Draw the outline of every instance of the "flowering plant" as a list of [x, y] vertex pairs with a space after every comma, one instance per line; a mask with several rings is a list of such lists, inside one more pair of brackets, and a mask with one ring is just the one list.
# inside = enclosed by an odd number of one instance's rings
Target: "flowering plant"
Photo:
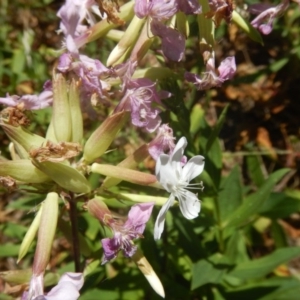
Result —
[[[232, 295], [247, 287], [255, 277], [249, 270], [250, 257], [247, 251], [247, 234], [257, 226], [254, 222], [269, 209], [267, 199], [272, 198], [272, 189], [290, 170], [282, 169], [266, 176], [261, 172], [251, 169], [255, 184], [251, 191], [243, 185], [239, 168], [231, 166], [229, 171], [222, 167], [222, 150], [218, 136], [226, 117], [227, 107], [210, 123], [207, 105], [202, 97], [211, 95], [234, 80], [238, 70], [234, 51], [218, 54], [215, 33], [222, 26], [234, 24], [255, 41], [262, 42], [261, 34], [271, 34], [275, 19], [287, 11], [291, 3], [287, 0], [276, 6], [252, 5], [249, 12], [259, 15], [250, 22], [245, 21], [230, 1], [159, 0], [114, 1], [66, 0], [56, 13], [57, 26], [51, 32], [60, 43], [51, 54], [53, 63], [41, 90], [34, 93], [8, 91], [1, 96], [0, 126], [4, 135], [0, 163], [0, 182], [3, 189], [6, 211], [3, 218], [13, 210], [22, 227], [21, 240], [13, 265], [7, 262], [0, 276], [6, 283], [5, 294], [22, 300], [57, 299], [132, 299], [166, 297], [172, 299], [185, 298], [188, 293], [194, 298], [230, 299]], [[275, 258], [254, 262], [254, 270], [263, 268], [259, 276], [266, 276], [278, 266], [299, 254], [299, 249], [280, 249], [272, 254]], [[179, 276], [180, 285], [173, 284]]]

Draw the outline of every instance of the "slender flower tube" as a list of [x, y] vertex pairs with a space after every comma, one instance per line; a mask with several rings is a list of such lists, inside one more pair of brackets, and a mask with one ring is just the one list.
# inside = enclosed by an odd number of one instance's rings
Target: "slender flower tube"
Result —
[[164, 204], [159, 213], [156, 220], [154, 230], [154, 238], [159, 239], [164, 229], [165, 217], [168, 210], [174, 203], [176, 197], [179, 201], [180, 209], [184, 217], [188, 219], [195, 219], [199, 214], [201, 207], [200, 201], [198, 199], [197, 195], [187, 190], [188, 187], [193, 188], [189, 182], [194, 178], [201, 174], [204, 168], [204, 157], [199, 155], [192, 157], [182, 168], [182, 161], [184, 149], [186, 148], [187, 142], [185, 137], [182, 137], [178, 142], [172, 154], [171, 155], [161, 154], [156, 163], [156, 170], [155, 170], [157, 179], [166, 190], [171, 193], [168, 201]]

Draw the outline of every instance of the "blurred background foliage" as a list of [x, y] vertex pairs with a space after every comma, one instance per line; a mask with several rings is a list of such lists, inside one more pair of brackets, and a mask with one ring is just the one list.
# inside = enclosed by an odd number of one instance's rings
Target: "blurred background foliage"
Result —
[[[161, 82], [162, 87], [176, 91], [175, 96], [164, 102], [168, 109], [162, 115], [163, 119], [171, 125], [177, 137], [185, 135], [189, 142], [187, 156], [200, 154], [206, 157], [205, 171], [198, 180], [203, 180], [205, 188], [198, 196], [202, 201], [202, 210], [198, 218], [191, 221], [183, 218], [178, 208], [173, 208], [167, 216], [165, 233], [160, 241], [153, 241], [154, 218], [150, 220], [142, 240], [138, 243], [160, 278], [166, 290], [166, 299], [293, 300], [299, 299], [300, 287], [300, 207], [299, 172], [300, 152], [299, 129], [300, 101], [300, 10], [295, 4], [277, 21], [271, 34], [263, 37], [263, 45], [254, 42], [233, 24], [229, 26], [222, 24], [216, 31], [217, 61], [234, 54], [237, 64], [237, 73], [234, 79], [221, 87], [205, 93], [172, 81]], [[55, 14], [63, 2], [47, 0], [1, 0], [0, 5], [0, 97], [4, 97], [6, 93], [22, 95], [40, 92], [45, 81], [51, 77], [51, 70], [59, 53], [61, 38], [56, 32], [59, 22]], [[134, 264], [121, 255], [111, 264], [101, 265], [102, 250], [99, 242], [104, 233], [97, 220], [90, 218], [79, 202], [82, 261], [88, 264], [86, 280], [80, 299], [87, 300], [100, 299], [159, 299]], [[0, 271], [31, 268], [35, 245], [31, 246], [29, 254], [17, 265], [16, 260], [20, 243], [33, 218], [36, 205], [43, 200], [43, 196], [17, 192], [10, 192], [2, 188], [0, 207]], [[65, 209], [63, 205], [46, 282], [48, 288], [57, 281], [57, 274], [74, 270], [70, 237], [70, 227]], [[121, 151], [112, 151], [101, 159], [114, 165], [144, 141], [149, 139], [144, 133], [128, 126], [113, 144]], [[201, 64], [197, 50], [195, 23], [191, 19], [191, 35], [187, 42], [187, 55], [180, 68], [201, 72]], [[84, 52], [104, 62], [113, 47], [113, 42], [102, 39], [87, 46]], [[16, 299], [25, 285], [6, 284], [4, 280], [0, 280], [0, 299]], [[44, 133], [50, 118], [50, 110], [37, 112], [33, 127], [37, 132]], [[112, 199], [120, 189], [150, 195], [155, 192], [149, 188], [142, 188], [123, 182], [119, 187], [112, 189]], [[128, 211], [129, 201], [106, 200], [121, 214]], [[246, 18], [251, 18], [245, 9], [250, 2], [237, 1], [236, 8]], [[1, 130], [1, 155], [7, 156], [8, 140]], [[154, 161], [148, 160], [140, 167], [154, 172]], [[92, 128], [98, 124], [85, 117], [86, 128]], [[93, 175], [90, 179], [94, 186], [98, 184], [100, 176]], [[151, 57], [142, 61], [142, 67], [151, 64]], [[159, 212], [155, 209], [154, 216]]]

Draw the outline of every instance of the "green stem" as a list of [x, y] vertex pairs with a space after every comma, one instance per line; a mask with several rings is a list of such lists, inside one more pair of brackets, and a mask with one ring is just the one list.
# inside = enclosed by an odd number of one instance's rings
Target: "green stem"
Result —
[[77, 207], [76, 202], [73, 195], [72, 194], [72, 198], [69, 200], [70, 210], [69, 208], [69, 213], [71, 224], [72, 237], [73, 247], [74, 260], [75, 268], [75, 272], [81, 272], [80, 261], [80, 248], [78, 230], [78, 220]]

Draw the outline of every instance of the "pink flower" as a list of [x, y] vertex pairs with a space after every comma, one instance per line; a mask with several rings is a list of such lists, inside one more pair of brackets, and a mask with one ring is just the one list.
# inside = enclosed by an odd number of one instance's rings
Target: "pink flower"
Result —
[[151, 155], [154, 160], [157, 160], [161, 154], [163, 154], [165, 151], [172, 152], [175, 147], [175, 146], [174, 142], [175, 138], [173, 135], [173, 130], [167, 124], [163, 124], [158, 128], [156, 137], [149, 143], [149, 147], [148, 147], [150, 155]]
[[26, 95], [20, 96], [14, 95], [10, 96], [8, 93], [5, 98], [0, 98], [0, 103], [5, 105], [14, 107], [17, 106], [22, 109], [27, 110], [37, 110], [45, 108], [51, 106], [53, 101], [53, 97], [52, 86], [50, 81], [47, 81], [44, 85], [44, 90], [41, 94], [37, 95]]
[[209, 89], [213, 87], [218, 87], [222, 85], [224, 81], [231, 79], [234, 75], [236, 70], [236, 66], [234, 57], [226, 57], [221, 63], [217, 70], [214, 67], [214, 63], [209, 60], [206, 66], [206, 71], [201, 78], [197, 75], [192, 73], [186, 72], [184, 76], [187, 81], [193, 83], [198, 90], [204, 90]]
[[200, 5], [198, 0], [177, 0], [178, 8], [178, 9], [186, 14], [200, 14], [202, 11], [202, 9]]
[[89, 58], [88, 56], [82, 55], [77, 56], [70, 53], [63, 53], [59, 59], [57, 69], [63, 73], [72, 72], [76, 74], [81, 80], [80, 90], [81, 98], [85, 103], [90, 101], [92, 95], [96, 94], [98, 98], [102, 100], [105, 98], [104, 93], [111, 87], [103, 80], [100, 79], [109, 76], [114, 76], [113, 72], [107, 68], [98, 60]]
[[137, 204], [133, 206], [130, 210], [128, 214], [128, 219], [124, 222], [113, 219], [109, 220], [109, 225], [114, 233], [114, 238], [106, 238], [101, 240], [104, 252], [103, 264], [115, 258], [120, 250], [122, 250], [125, 257], [131, 257], [136, 251], [137, 247], [132, 242], [134, 239], [141, 238], [144, 231], [146, 225], [151, 215], [154, 204], [153, 202], [148, 203]]
[[266, 35], [267, 35], [272, 31], [275, 18], [278, 17], [286, 11], [289, 5], [289, 0], [283, 0], [279, 5], [275, 6], [270, 5], [261, 3], [257, 4], [254, 4], [250, 6], [250, 12], [254, 14], [258, 14], [258, 16], [251, 22], [252, 26], [256, 28], [262, 33]]
[[158, 0], [136, 0], [134, 9], [135, 13], [139, 18], [143, 18], [148, 16], [152, 18], [153, 19], [160, 21], [164, 21], [171, 18], [172, 16], [176, 14], [177, 10], [177, 1], [175, 0], [168, 0], [164, 1]]
[[131, 112], [131, 116], [132, 124], [136, 126], [145, 128], [148, 132], [152, 132], [156, 130], [161, 123], [161, 119], [159, 116], [160, 110], [157, 106], [157, 104], [161, 104], [161, 98], [165, 98], [169, 96], [169, 93], [163, 91], [159, 92], [155, 89], [156, 84], [149, 79], [145, 78], [140, 78], [138, 79], [133, 79], [127, 82], [126, 91], [121, 101], [115, 110], [115, 113], [123, 110]]
[[153, 35], [158, 36], [161, 38], [162, 44], [162, 50], [164, 54], [169, 60], [176, 61], [181, 61], [183, 57], [185, 48], [185, 38], [181, 33], [174, 29], [167, 26], [160, 22], [153, 20], [151, 23], [151, 30], [153, 34]]

